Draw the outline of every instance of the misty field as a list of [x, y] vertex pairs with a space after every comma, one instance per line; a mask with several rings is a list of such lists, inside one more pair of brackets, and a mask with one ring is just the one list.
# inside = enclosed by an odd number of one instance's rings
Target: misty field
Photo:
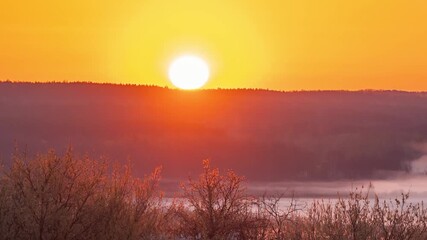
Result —
[[11, 167], [3, 167], [1, 178], [0, 193], [0, 239], [7, 239], [397, 239], [427, 239], [427, 213], [423, 203], [408, 203], [409, 194], [404, 193], [394, 200], [380, 201], [369, 188], [356, 190], [332, 203], [328, 201], [318, 200], [306, 205], [299, 203], [297, 199], [292, 199], [285, 207], [281, 201], [281, 195], [251, 195], [246, 191], [244, 178], [231, 171], [222, 172], [211, 166], [209, 161], [204, 160], [199, 178], [184, 181], [172, 200], [165, 201], [158, 185], [161, 174], [161, 168], [156, 168], [151, 174], [141, 178], [132, 177], [129, 166], [110, 164], [103, 160], [77, 156], [70, 150], [60, 156], [53, 151], [31, 157], [17, 151], [13, 156]]

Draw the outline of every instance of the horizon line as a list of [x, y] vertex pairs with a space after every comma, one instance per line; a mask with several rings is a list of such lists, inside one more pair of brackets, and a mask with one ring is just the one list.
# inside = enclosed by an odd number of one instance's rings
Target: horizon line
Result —
[[83, 84], [121, 86], [144, 87], [148, 87], [159, 88], [178, 91], [187, 92], [211, 91], [216, 90], [220, 90], [231, 91], [235, 90], [256, 91], [262, 91], [284, 93], [309, 92], [348, 92], [352, 93], [363, 92], [388, 92], [411, 93], [417, 93], [426, 94], [427, 90], [415, 90], [393, 89], [376, 89], [372, 88], [358, 89], [310, 89], [288, 90], [283, 90], [263, 88], [247, 88], [243, 87], [235, 88], [223, 88], [219, 87], [215, 88], [203, 88], [190, 90], [186, 90], [177, 88], [170, 87], [166, 85], [162, 86], [154, 84], [123, 83], [103, 82], [79, 81], [47, 81], [43, 82], [33, 81], [19, 81], [7, 79], [5, 80], [0, 80], [0, 84], [8, 83], [9, 84], [73, 84]]

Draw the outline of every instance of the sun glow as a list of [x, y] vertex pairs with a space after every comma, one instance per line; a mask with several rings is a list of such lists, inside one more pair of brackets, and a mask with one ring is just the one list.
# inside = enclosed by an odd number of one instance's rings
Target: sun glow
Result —
[[207, 63], [202, 59], [198, 57], [194, 56], [186, 55], [187, 56], [182, 56], [176, 59], [171, 63], [168, 74], [169, 78], [173, 85], [177, 87], [177, 88], [189, 90], [201, 88], [208, 81], [209, 77], [209, 68]]

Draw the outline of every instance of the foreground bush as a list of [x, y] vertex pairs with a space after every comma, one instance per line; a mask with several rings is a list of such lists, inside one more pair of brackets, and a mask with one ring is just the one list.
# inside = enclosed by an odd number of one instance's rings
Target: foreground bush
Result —
[[231, 239], [269, 239], [273, 240], [286, 239], [377, 239], [392, 240], [427, 239], [427, 213], [422, 203], [408, 203], [409, 194], [402, 194], [401, 198], [390, 201], [381, 201], [368, 190], [363, 189], [354, 191], [346, 198], [338, 198], [335, 202], [319, 200], [306, 207], [293, 199], [283, 201], [282, 195], [257, 197], [248, 195], [244, 187], [244, 179], [231, 171], [221, 174], [219, 170], [211, 167], [209, 161], [203, 161], [203, 171], [198, 179], [190, 179], [182, 184], [179, 196], [172, 201], [163, 201], [157, 187], [161, 172], [157, 168], [152, 174], [142, 179], [132, 177], [127, 167], [113, 167], [100, 160], [75, 157], [70, 150], [61, 157], [52, 151], [28, 160], [25, 155], [15, 154], [11, 168], [2, 172], [0, 180], [0, 239]]
[[128, 170], [118, 168], [108, 169], [107, 164], [87, 158], [77, 158], [69, 151], [61, 157], [51, 151], [32, 160], [26, 160], [24, 155], [15, 155], [11, 169], [2, 175], [0, 190], [0, 238], [5, 239], [131, 239], [144, 238], [148, 239], [156, 234], [159, 197], [156, 188], [159, 177], [159, 169], [155, 170], [151, 175], [142, 180], [131, 177]]
[[393, 201], [385, 201], [381, 202], [376, 195], [372, 201], [369, 197], [369, 192], [362, 189], [351, 192], [349, 198], [339, 198], [336, 203], [321, 201], [315, 201], [307, 210], [307, 216], [301, 221], [303, 226], [302, 234], [305, 239], [385, 239], [389, 240], [422, 239], [427, 239], [427, 212], [422, 203], [407, 203], [410, 194], [402, 194], [401, 198]]
[[220, 175], [219, 170], [210, 166], [209, 161], [205, 160], [203, 163], [203, 171], [198, 180], [194, 180], [190, 179], [187, 183], [182, 185], [183, 194], [181, 198], [185, 201], [176, 205], [175, 210], [178, 226], [178, 236], [188, 239], [248, 239], [250, 235], [251, 230], [255, 228], [257, 223], [251, 211], [252, 203], [252, 199], [247, 196], [244, 189], [241, 184], [244, 179], [237, 175], [232, 171], [228, 171], [225, 175]]

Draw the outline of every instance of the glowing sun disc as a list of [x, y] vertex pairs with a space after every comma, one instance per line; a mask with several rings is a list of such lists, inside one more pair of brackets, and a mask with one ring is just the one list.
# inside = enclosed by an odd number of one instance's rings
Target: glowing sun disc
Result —
[[168, 75], [170, 80], [172, 84], [178, 88], [183, 89], [191, 90], [192, 89], [197, 89], [203, 86], [208, 81], [209, 77], [209, 68], [207, 64], [204, 60], [200, 58], [195, 56], [188, 56], [182, 56], [174, 60], [169, 67]]

